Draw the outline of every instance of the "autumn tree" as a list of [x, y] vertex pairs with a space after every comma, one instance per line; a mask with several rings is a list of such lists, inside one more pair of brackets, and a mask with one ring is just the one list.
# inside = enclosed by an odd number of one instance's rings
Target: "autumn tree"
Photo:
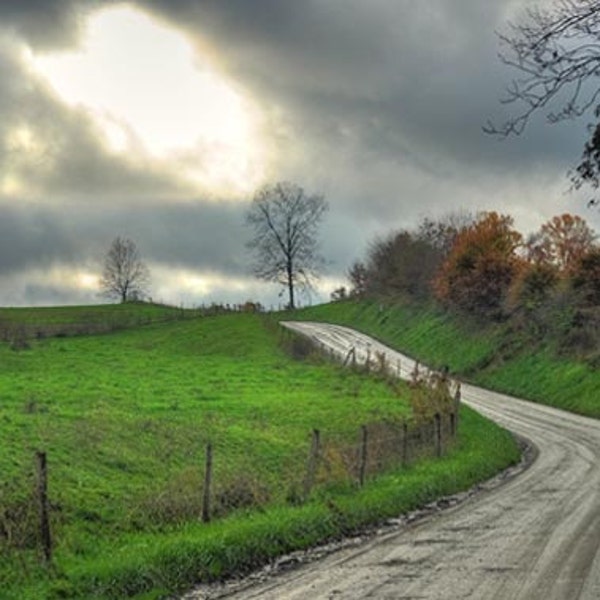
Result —
[[[597, 82], [597, 77], [600, 70], [600, 0], [558, 0], [546, 6], [529, 8], [525, 19], [517, 24], [511, 24], [505, 33], [500, 34], [501, 51], [500, 56], [502, 61], [517, 71], [518, 75], [507, 89], [503, 102], [515, 106], [515, 112], [511, 118], [500, 124], [489, 122], [484, 131], [504, 135], [519, 134], [524, 130], [531, 116], [537, 112], [544, 112], [549, 122], [554, 123], [592, 112], [597, 120], [600, 116], [600, 88]], [[570, 175], [576, 189], [587, 183], [595, 189], [600, 185], [600, 123], [590, 125], [590, 136], [584, 147], [581, 160]]]
[[530, 311], [540, 308], [548, 301], [559, 282], [559, 272], [557, 266], [544, 262], [531, 262], [523, 261], [519, 266], [514, 276], [508, 291], [508, 306], [512, 309], [523, 309], [526, 311]]
[[350, 296], [356, 298], [362, 298], [366, 296], [368, 292], [368, 281], [369, 273], [365, 264], [361, 261], [357, 259], [352, 265], [348, 271], [347, 276], [350, 282]]
[[531, 262], [551, 265], [556, 267], [560, 273], [567, 276], [571, 274], [583, 256], [593, 248], [596, 236], [594, 232], [581, 217], [566, 213], [554, 217], [542, 225], [541, 229], [528, 240], [527, 245], [528, 256]]
[[122, 303], [143, 298], [147, 294], [150, 278], [149, 270], [144, 262], [136, 245], [131, 239], [118, 236], [113, 240], [104, 258], [103, 270], [100, 281], [103, 296], [120, 300]]
[[262, 187], [255, 195], [246, 215], [246, 221], [253, 231], [253, 236], [248, 245], [255, 255], [254, 271], [257, 277], [284, 285], [288, 293], [288, 308], [293, 309], [296, 303], [295, 296], [298, 287], [310, 287], [324, 261], [318, 250], [318, 228], [327, 209], [327, 204], [322, 195], [308, 195], [300, 185], [288, 182], [279, 182]]
[[434, 287], [436, 297], [445, 304], [470, 312], [487, 316], [499, 317], [506, 293], [521, 261], [516, 252], [522, 243], [522, 235], [513, 229], [513, 221], [510, 216], [484, 212], [476, 222], [462, 230], [457, 236], [453, 246], [435, 278]]
[[426, 217], [413, 229], [402, 229], [376, 239], [370, 244], [365, 261], [356, 261], [347, 274], [351, 284], [351, 295], [360, 297], [367, 296], [402, 296], [422, 300], [432, 295], [431, 284], [434, 276], [442, 262], [449, 252], [458, 233], [476, 219], [469, 212], [456, 211], [437, 218]]

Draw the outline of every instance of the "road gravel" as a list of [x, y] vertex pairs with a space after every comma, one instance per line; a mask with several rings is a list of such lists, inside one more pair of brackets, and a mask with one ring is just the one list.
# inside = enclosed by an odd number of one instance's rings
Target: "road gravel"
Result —
[[[213, 598], [279, 600], [437, 599], [526, 600], [600, 600], [600, 422], [469, 385], [462, 384], [462, 398], [465, 403], [533, 444], [538, 450], [537, 458], [530, 467], [503, 485], [473, 496], [454, 508], [434, 512], [428, 518], [381, 534], [365, 542], [333, 552], [317, 562], [308, 563], [266, 579], [255, 585], [237, 585], [233, 591], [198, 590], [185, 598]], [[359, 362], [380, 352], [385, 353], [388, 364], [397, 369], [401, 376], [408, 377], [414, 368], [413, 361], [363, 334], [341, 326], [320, 323], [288, 322], [286, 326], [312, 338], [315, 342], [345, 358], [353, 347]]]

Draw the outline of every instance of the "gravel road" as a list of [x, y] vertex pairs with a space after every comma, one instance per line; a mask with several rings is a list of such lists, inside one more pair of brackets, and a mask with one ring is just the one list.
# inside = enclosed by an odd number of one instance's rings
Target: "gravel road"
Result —
[[[303, 565], [251, 586], [244, 585], [222, 597], [233, 599], [313, 600], [404, 599], [551, 600], [600, 599], [600, 422], [463, 384], [462, 397], [465, 403], [534, 444], [539, 453], [534, 463], [519, 476], [492, 490], [475, 495], [457, 507], [436, 513], [424, 520], [380, 535], [364, 543], [335, 552], [316, 562]], [[290, 322], [285, 325], [306, 335], [344, 357], [353, 346], [359, 361], [376, 352], [386, 352], [389, 364], [400, 366], [402, 376], [407, 376], [414, 367], [412, 361], [364, 335], [343, 327], [325, 324]], [[185, 598], [207, 598], [216, 596], [198, 593]]]

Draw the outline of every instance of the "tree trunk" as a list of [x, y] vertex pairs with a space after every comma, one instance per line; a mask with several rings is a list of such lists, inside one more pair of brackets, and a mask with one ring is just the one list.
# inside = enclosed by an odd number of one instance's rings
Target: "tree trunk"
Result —
[[289, 293], [289, 304], [288, 306], [290, 310], [296, 309], [295, 308], [294, 293], [293, 272], [291, 263], [288, 263], [287, 268], [288, 291]]

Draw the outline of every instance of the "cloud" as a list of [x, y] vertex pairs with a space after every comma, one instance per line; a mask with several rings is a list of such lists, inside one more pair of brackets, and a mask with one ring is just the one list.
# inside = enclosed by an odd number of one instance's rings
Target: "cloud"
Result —
[[78, 38], [85, 13], [104, 3], [100, 0], [7, 0], [0, 3], [0, 21], [3, 27], [24, 38], [33, 46], [41, 48], [60, 48], [74, 44]]
[[48, 202], [68, 196], [97, 201], [99, 195], [106, 201], [116, 194], [133, 199], [143, 197], [150, 193], [177, 196], [189, 195], [192, 190], [158, 162], [133, 160], [110, 152], [96, 124], [84, 110], [66, 107], [41, 80], [31, 72], [26, 57], [26, 48], [6, 37], [0, 36], [0, 201], [13, 201], [17, 198], [43, 198]]
[[[322, 249], [328, 261], [321, 298], [338, 282], [353, 260], [361, 257], [372, 238], [393, 228], [412, 227], [425, 215], [440, 215], [456, 209], [495, 209], [515, 215], [518, 228], [529, 232], [554, 213], [569, 211], [579, 213], [600, 229], [600, 215], [586, 210], [580, 195], [565, 195], [568, 184], [564, 174], [578, 159], [585, 136], [586, 120], [549, 127], [540, 114], [521, 137], [500, 141], [484, 134], [481, 128], [488, 118], [502, 119], [505, 111], [498, 101], [512, 74], [498, 60], [495, 32], [530, 5], [524, 0], [431, 0], [423, 3], [410, 0], [300, 0], [294, 3], [277, 0], [142, 0], [130, 2], [187, 35], [197, 52], [198, 66], [208, 62], [261, 110], [261, 138], [270, 151], [267, 171], [276, 179], [294, 179], [310, 192], [323, 192], [332, 206], [323, 224]], [[119, 3], [87, 0], [0, 2], [0, 289], [16, 285], [21, 298], [89, 299], [88, 291], [64, 274], [97, 269], [101, 254], [116, 234], [132, 236], [158, 275], [157, 290], [169, 297], [199, 298], [208, 288], [228, 298], [265, 294], [276, 301], [276, 291], [251, 281], [243, 224], [244, 200], [207, 198], [163, 162], [111, 152], [96, 122], [83, 108], [68, 106], [28, 68], [27, 51], [74, 47], [81, 38], [86, 15], [96, 8]], [[51, 280], [40, 278], [43, 268], [53, 273]], [[66, 296], [61, 295], [61, 277], [65, 278]]]

